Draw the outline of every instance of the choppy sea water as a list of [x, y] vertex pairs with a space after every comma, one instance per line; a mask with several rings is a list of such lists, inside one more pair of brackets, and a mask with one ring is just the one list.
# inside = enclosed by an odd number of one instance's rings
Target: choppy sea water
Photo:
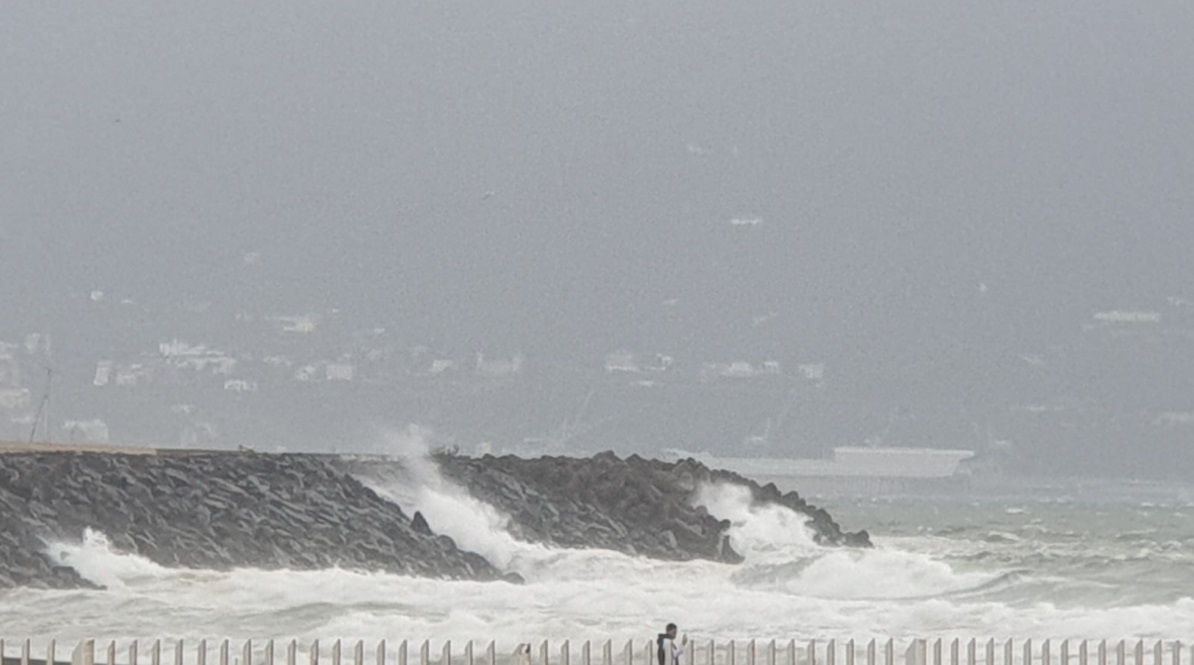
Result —
[[525, 577], [527, 584], [452, 582], [340, 570], [305, 572], [243, 569], [229, 572], [167, 569], [139, 557], [110, 551], [104, 534], [92, 532], [80, 543], [53, 543], [48, 550], [106, 590], [47, 591], [23, 589], [0, 592], [0, 634], [44, 640], [175, 638], [497, 640], [500, 648], [545, 639], [600, 640], [650, 637], [663, 622], [674, 621], [698, 639], [907, 638], [925, 636], [1020, 638], [1188, 638], [1194, 631], [1194, 493], [1191, 487], [1077, 482], [997, 487], [953, 495], [818, 499], [846, 529], [868, 528], [878, 546], [869, 552], [816, 547], [800, 516], [780, 507], [750, 507], [745, 491], [731, 487], [707, 487], [700, 499], [714, 514], [733, 521], [732, 542], [747, 557], [744, 565], [650, 561], [602, 550], [560, 550], [514, 541], [503, 528], [504, 517], [435, 476], [411, 486], [377, 488], [409, 509], [422, 509], [435, 529]]

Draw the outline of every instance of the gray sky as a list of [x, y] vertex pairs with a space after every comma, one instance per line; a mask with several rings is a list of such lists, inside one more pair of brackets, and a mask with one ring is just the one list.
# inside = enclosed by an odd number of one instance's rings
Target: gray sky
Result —
[[[259, 311], [343, 306], [365, 321], [398, 321], [450, 348], [546, 349], [595, 353], [689, 336], [693, 348], [735, 346], [794, 357], [828, 355], [861, 365], [1005, 353], [1035, 347], [1101, 309], [1143, 307], [1190, 291], [1189, 247], [1194, 246], [1194, 5], [1184, 0], [797, 2], [359, 2], [52, 3], [10, 0], [0, 16], [0, 293], [31, 319], [44, 314], [30, 303], [51, 294], [102, 288], [165, 300], [214, 298]], [[762, 333], [750, 320], [775, 312]]]

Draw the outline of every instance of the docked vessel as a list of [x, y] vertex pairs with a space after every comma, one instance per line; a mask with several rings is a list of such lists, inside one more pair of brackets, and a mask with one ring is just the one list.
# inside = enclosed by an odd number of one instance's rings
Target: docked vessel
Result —
[[738, 458], [724, 458], [701, 454], [691, 456], [714, 468], [723, 468], [753, 479], [760, 483], [773, 483], [784, 492], [794, 490], [804, 495], [849, 494], [872, 494], [939, 491], [963, 486], [969, 476], [965, 462], [976, 456], [973, 450], [902, 447], [844, 447], [834, 448], [830, 459]]

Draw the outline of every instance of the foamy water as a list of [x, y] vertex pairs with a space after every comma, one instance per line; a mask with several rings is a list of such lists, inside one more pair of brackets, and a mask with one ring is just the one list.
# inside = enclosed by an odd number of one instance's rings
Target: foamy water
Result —
[[[1103, 505], [1088, 524], [1110, 523], [1107, 533], [1075, 529], [1055, 504], [1031, 502], [1010, 513], [1001, 502], [963, 504], [912, 500], [828, 506], [848, 528], [871, 527], [878, 547], [867, 552], [816, 547], [801, 515], [783, 508], [750, 506], [748, 492], [732, 486], [703, 487], [698, 499], [716, 515], [732, 521], [732, 544], [747, 557], [745, 565], [658, 562], [600, 550], [559, 550], [515, 541], [504, 529], [506, 518], [440, 478], [432, 466], [416, 466], [410, 478], [377, 489], [410, 510], [422, 510], [432, 527], [526, 578], [526, 585], [431, 580], [342, 570], [290, 571], [235, 570], [230, 572], [167, 569], [140, 557], [112, 552], [104, 535], [90, 531], [82, 543], [53, 543], [49, 552], [106, 591], [0, 591], [0, 624], [5, 634], [43, 639], [184, 637], [497, 640], [501, 648], [539, 639], [625, 639], [649, 636], [665, 621], [676, 621], [693, 637], [716, 639], [953, 636], [1186, 638], [1194, 625], [1193, 535], [1182, 507], [1156, 507], [1142, 517], [1134, 505]], [[1126, 510], [1134, 516], [1135, 531], [1122, 530], [1107, 514]]]

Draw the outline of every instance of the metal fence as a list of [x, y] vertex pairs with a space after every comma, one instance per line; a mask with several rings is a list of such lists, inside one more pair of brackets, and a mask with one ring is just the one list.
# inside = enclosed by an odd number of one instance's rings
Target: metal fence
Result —
[[[522, 643], [508, 653], [492, 642], [478, 649], [472, 641], [455, 644], [445, 640], [434, 648], [429, 640], [416, 645], [407, 641], [375, 643], [309, 642], [245, 641], [235, 645], [230, 640], [166, 640], [103, 642], [87, 639], [70, 646], [69, 655], [53, 641], [35, 647], [30, 640], [7, 643], [0, 638], [0, 665], [658, 665], [654, 640], [629, 641], [616, 649], [612, 640], [593, 642]], [[857, 641], [832, 639], [803, 641], [690, 641], [679, 665], [898, 665], [928, 665], [1182, 665], [1186, 647], [1181, 641], [1031, 640], [926, 639]], [[1194, 648], [1190, 649], [1188, 664], [1194, 665]]]

